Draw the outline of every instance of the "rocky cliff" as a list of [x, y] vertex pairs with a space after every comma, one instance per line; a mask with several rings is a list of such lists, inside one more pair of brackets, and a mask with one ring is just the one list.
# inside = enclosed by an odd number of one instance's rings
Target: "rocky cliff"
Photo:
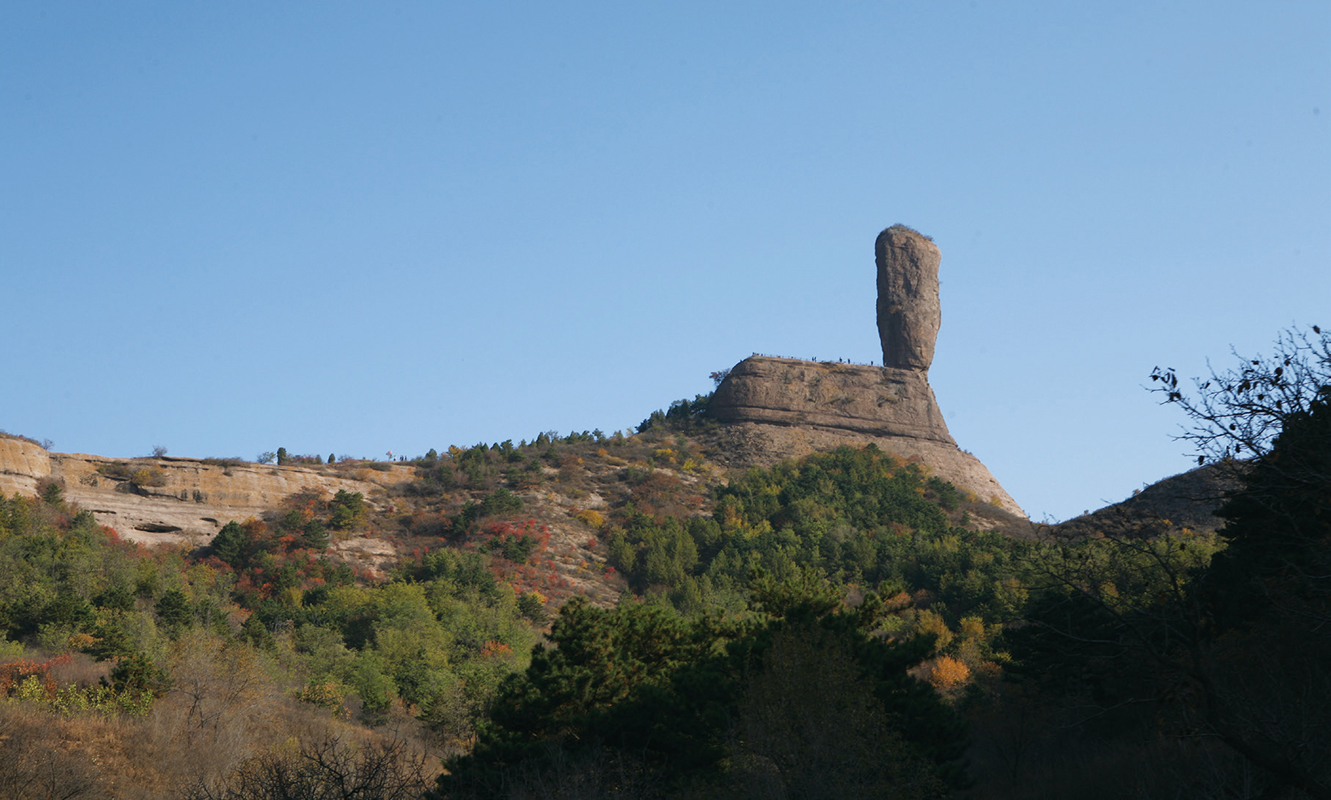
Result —
[[905, 226], [894, 226], [881, 232], [875, 243], [878, 294], [877, 322], [883, 353], [883, 367], [754, 356], [735, 365], [718, 388], [709, 405], [708, 415], [730, 427], [728, 446], [737, 462], [762, 464], [846, 445], [862, 446], [871, 443], [903, 459], [920, 462], [937, 475], [1012, 515], [1024, 518], [1024, 512], [978, 459], [959, 449], [949, 433], [927, 378], [941, 321], [938, 276], [941, 255], [932, 240]]
[[902, 437], [935, 441], [954, 446], [924, 371], [837, 363], [810, 362], [793, 359], [753, 356], [735, 366], [713, 396], [708, 415], [722, 422], [750, 422], [789, 426], [808, 426], [841, 430], [881, 437]]
[[[207, 542], [227, 521], [257, 517], [280, 506], [291, 495], [310, 490], [330, 496], [340, 490], [362, 493], [373, 506], [387, 504], [386, 488], [411, 479], [411, 467], [378, 464], [376, 470], [360, 466], [314, 467], [208, 463], [198, 459], [165, 457], [119, 460], [84, 454], [51, 453], [25, 440], [0, 438], [0, 494], [37, 494], [41, 484], [49, 480], [61, 486], [65, 498], [94, 513], [99, 523], [115, 529], [121, 537], [146, 544], [196, 538], [200, 544]], [[147, 479], [132, 480], [130, 475], [142, 469]]]

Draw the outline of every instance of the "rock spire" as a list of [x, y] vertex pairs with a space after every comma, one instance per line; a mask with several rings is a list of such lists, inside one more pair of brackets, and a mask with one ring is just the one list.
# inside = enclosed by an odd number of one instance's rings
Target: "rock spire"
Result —
[[[979, 460], [958, 448], [948, 430], [927, 378], [941, 319], [938, 274], [941, 253], [929, 238], [905, 226], [894, 225], [878, 235], [875, 246], [878, 291], [877, 320], [883, 352], [883, 367], [835, 362], [815, 362], [755, 355], [733, 367], [712, 396], [707, 415], [725, 426], [721, 435], [728, 442], [732, 465], [767, 464], [845, 445], [858, 446], [873, 444], [907, 462], [920, 462], [930, 473], [965, 490], [974, 501], [968, 511], [977, 527], [1004, 525], [1003, 516], [1025, 517], [1020, 508]], [[977, 521], [988, 513], [989, 523]]]
[[877, 268], [877, 322], [885, 367], [927, 371], [932, 361], [941, 320], [938, 273], [941, 256], [939, 250], [929, 237], [903, 225], [894, 225], [881, 232], [875, 242], [875, 257]]

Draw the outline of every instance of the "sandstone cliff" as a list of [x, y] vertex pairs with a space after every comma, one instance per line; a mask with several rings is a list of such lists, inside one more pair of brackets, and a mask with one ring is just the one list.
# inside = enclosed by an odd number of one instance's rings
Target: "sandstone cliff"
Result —
[[[862, 446], [871, 443], [903, 459], [920, 462], [934, 474], [958, 486], [1008, 514], [1024, 520], [1024, 512], [977, 458], [959, 449], [949, 433], [927, 378], [941, 321], [938, 275], [941, 254], [931, 239], [899, 224], [882, 231], [875, 243], [878, 295], [876, 309], [883, 360], [883, 367], [753, 356], [733, 367], [709, 403], [708, 416], [729, 426], [723, 445], [734, 463], [766, 464], [844, 445]], [[1009, 519], [996, 519], [992, 525], [1005, 525]]]
[[954, 446], [924, 371], [755, 356], [736, 364], [713, 396], [708, 415], [722, 422], [751, 422], [790, 426], [808, 426], [850, 431], [873, 436], [890, 436], [930, 440]]
[[[341, 490], [361, 493], [375, 507], [387, 504], [386, 488], [411, 479], [412, 468], [380, 464], [378, 470], [355, 466], [320, 467], [278, 466], [247, 463], [232, 465], [208, 464], [198, 459], [168, 457], [119, 460], [92, 455], [52, 453], [23, 440], [0, 438], [0, 493], [34, 495], [43, 481], [53, 481], [61, 486], [65, 497], [94, 514], [99, 523], [115, 529], [121, 537], [146, 544], [194, 538], [205, 544], [227, 521], [257, 517], [280, 506], [283, 500], [299, 492], [314, 491], [329, 495]], [[153, 471], [151, 485], [134, 484], [127, 478], [108, 475], [118, 463]]]
[[[862, 365], [834, 364], [755, 356], [737, 364], [713, 396], [707, 415], [726, 425], [719, 446], [733, 465], [764, 465], [846, 445], [860, 447], [873, 444], [903, 460], [921, 463], [930, 472], [1015, 517], [1026, 518], [1020, 507], [978, 459], [959, 449], [949, 434], [926, 378], [920, 372]], [[1009, 519], [999, 519], [994, 525], [1007, 525]]]

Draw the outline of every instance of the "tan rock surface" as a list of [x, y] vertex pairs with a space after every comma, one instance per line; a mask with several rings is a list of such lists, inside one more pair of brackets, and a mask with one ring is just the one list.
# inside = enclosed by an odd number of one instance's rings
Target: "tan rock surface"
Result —
[[[832, 450], [840, 446], [863, 447], [871, 443], [905, 461], [919, 462], [929, 472], [974, 495], [976, 499], [993, 505], [1012, 515], [1025, 520], [1026, 514], [978, 458], [960, 449], [950, 440], [905, 436], [877, 435], [850, 428], [806, 423], [776, 424], [769, 419], [736, 419], [721, 430], [716, 451], [725, 454], [730, 466], [769, 466], [779, 461]], [[998, 519], [995, 524], [1006, 525], [1010, 520]]]
[[[878, 294], [877, 321], [884, 358], [884, 367], [754, 356], [737, 364], [718, 387], [708, 407], [708, 416], [727, 425], [720, 448], [736, 464], [763, 464], [847, 445], [862, 446], [872, 443], [904, 460], [920, 462], [933, 473], [1006, 513], [1025, 520], [1025, 513], [977, 458], [959, 449], [949, 432], [927, 378], [941, 321], [938, 273], [941, 255], [931, 239], [905, 226], [893, 226], [880, 233], [875, 244]], [[1010, 520], [994, 519], [995, 527]]]
[[20, 494], [35, 494], [37, 485], [41, 479], [49, 476], [51, 470], [50, 453], [38, 445], [19, 439], [0, 437], [0, 493], [7, 495]]
[[789, 426], [829, 428], [874, 436], [908, 437], [945, 443], [955, 448], [924, 372], [862, 365], [803, 361], [754, 355], [735, 366], [716, 391], [709, 406], [709, 416], [726, 423], [751, 422]]
[[[255, 517], [280, 506], [283, 500], [298, 492], [315, 491], [330, 496], [340, 490], [362, 493], [373, 506], [386, 503], [385, 488], [411, 480], [415, 470], [406, 466], [380, 465], [382, 470], [354, 466], [320, 467], [263, 465], [250, 463], [230, 466], [207, 464], [198, 459], [168, 457], [120, 460], [91, 455], [52, 453], [20, 440], [0, 439], [0, 492], [33, 495], [40, 480], [46, 477], [61, 484], [65, 498], [94, 513], [99, 523], [115, 529], [123, 538], [148, 544], [187, 540], [205, 543], [228, 521]], [[157, 471], [155, 486], [133, 486], [128, 479], [111, 477], [98, 469], [119, 463]]]
[[880, 233], [875, 243], [875, 256], [877, 271], [877, 321], [885, 366], [903, 369], [928, 370], [931, 365], [941, 321], [939, 282], [940, 251], [931, 239], [905, 226], [895, 225]]

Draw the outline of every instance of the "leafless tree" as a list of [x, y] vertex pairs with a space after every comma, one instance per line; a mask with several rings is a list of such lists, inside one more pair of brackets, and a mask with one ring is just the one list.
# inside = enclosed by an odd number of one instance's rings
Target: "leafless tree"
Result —
[[338, 736], [330, 736], [289, 749], [279, 747], [251, 759], [223, 780], [213, 783], [200, 782], [183, 793], [180, 800], [417, 800], [429, 789], [423, 755], [414, 752], [405, 740], [397, 738], [357, 744]]
[[1291, 329], [1281, 333], [1271, 356], [1250, 358], [1231, 351], [1241, 366], [1219, 371], [1212, 366], [1208, 378], [1193, 378], [1194, 391], [1181, 390], [1175, 368], [1155, 368], [1151, 373], [1152, 391], [1165, 395], [1163, 402], [1180, 406], [1190, 421], [1178, 438], [1190, 444], [1199, 463], [1256, 457], [1266, 454], [1291, 417], [1308, 412], [1314, 401], [1331, 395], [1331, 332], [1314, 325], [1310, 332]]

